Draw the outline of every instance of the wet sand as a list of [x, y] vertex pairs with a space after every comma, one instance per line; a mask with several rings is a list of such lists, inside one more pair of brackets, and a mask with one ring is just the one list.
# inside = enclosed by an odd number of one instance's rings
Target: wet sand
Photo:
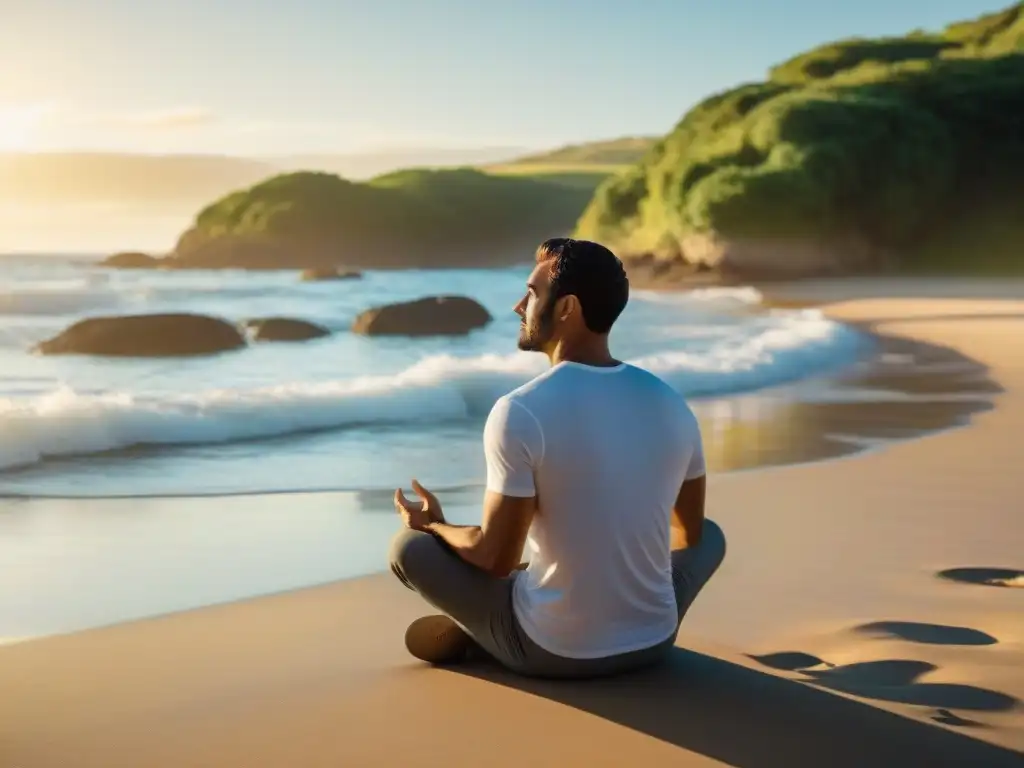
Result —
[[[876, 348], [868, 357], [838, 374], [739, 396], [693, 402], [701, 422], [710, 471], [714, 473], [770, 467], [832, 459], [967, 424], [974, 415], [992, 409], [992, 397], [1002, 391], [985, 366], [953, 349], [892, 336], [874, 334]], [[865, 323], [862, 330], [873, 334], [873, 329]]]
[[[937, 345], [967, 358], [937, 356], [930, 372], [915, 364], [903, 370], [898, 406], [918, 405], [917, 397], [940, 395], [950, 401], [907, 410], [880, 401], [842, 415], [829, 404], [813, 403], [808, 420], [828, 426], [817, 433], [903, 438], [922, 427], [966, 426], [880, 446], [845, 459], [751, 471], [712, 474], [708, 513], [723, 526], [730, 544], [726, 561], [684, 621], [675, 658], [664, 669], [617, 680], [573, 684], [518, 680], [488, 667], [429, 669], [406, 656], [401, 638], [406, 622], [428, 610], [387, 574], [0, 648], [0, 766], [101, 766], [538, 765], [1024, 765], [1024, 607], [1020, 463], [1024, 430], [1024, 301], [1004, 301], [1006, 283], [992, 283], [992, 299], [948, 299], [956, 284], [941, 284], [938, 298], [899, 298], [900, 285], [879, 284], [772, 287], [779, 300], [821, 300], [830, 314], [896, 338]], [[763, 443], [785, 444], [803, 427], [791, 411], [770, 438]], [[876, 369], [848, 386], [878, 389]], [[949, 415], [963, 395], [971, 409]]]

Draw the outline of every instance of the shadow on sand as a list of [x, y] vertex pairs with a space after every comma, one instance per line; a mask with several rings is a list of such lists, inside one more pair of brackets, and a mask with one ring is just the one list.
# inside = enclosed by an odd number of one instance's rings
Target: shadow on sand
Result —
[[[452, 668], [453, 672], [469, 675], [573, 707], [669, 743], [739, 768], [764, 768], [768, 766], [828, 766], [835, 768], [892, 765], [971, 765], [991, 767], [1024, 765], [1024, 755], [932, 724], [903, 717], [810, 685], [678, 647], [664, 665], [633, 674], [597, 680], [564, 682], [522, 678], [483, 662]], [[798, 654], [804, 661], [815, 659], [807, 654]]]
[[886, 637], [924, 644], [942, 645], [984, 646], [997, 644], [998, 639], [987, 633], [967, 627], [903, 621], [879, 621], [858, 626], [853, 630], [861, 634], [871, 635], [882, 638]]
[[961, 567], [948, 569], [938, 572], [937, 577], [944, 579], [968, 584], [999, 587], [1024, 587], [1024, 570], [1005, 568], [981, 567]]
[[770, 668], [801, 673], [807, 683], [865, 698], [926, 707], [947, 708], [997, 712], [1011, 710], [1019, 703], [1014, 697], [1000, 692], [965, 684], [919, 682], [919, 678], [938, 669], [936, 665], [923, 661], [908, 659], [888, 659], [853, 663], [837, 666], [809, 654], [798, 652], [783, 652], [749, 657]]

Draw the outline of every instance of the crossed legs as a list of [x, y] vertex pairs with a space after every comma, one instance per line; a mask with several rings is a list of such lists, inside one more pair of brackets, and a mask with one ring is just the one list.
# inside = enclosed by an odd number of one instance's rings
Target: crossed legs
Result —
[[[466, 563], [430, 534], [404, 529], [393, 538], [390, 555], [391, 570], [404, 585], [420, 594], [428, 603], [455, 622], [472, 642], [505, 667], [522, 674], [550, 677], [590, 677], [614, 673], [656, 662], [675, 644], [675, 633], [658, 646], [615, 656], [596, 659], [575, 659], [556, 656], [537, 646], [521, 630], [512, 609], [512, 589], [515, 574], [505, 578], [493, 577]], [[720, 527], [712, 521], [705, 520], [701, 542], [696, 547], [672, 551], [673, 582], [680, 623], [698, 594], [718, 568], [725, 556], [726, 542]]]

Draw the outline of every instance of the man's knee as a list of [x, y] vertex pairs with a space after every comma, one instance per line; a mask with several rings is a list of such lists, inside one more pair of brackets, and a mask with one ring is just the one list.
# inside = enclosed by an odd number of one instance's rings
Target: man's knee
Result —
[[726, 541], [722, 529], [712, 520], [706, 518], [703, 522], [700, 542], [693, 547], [672, 551], [673, 578], [677, 590], [695, 596], [718, 570], [726, 555]]
[[713, 564], [713, 570], [717, 570], [724, 559], [727, 547], [724, 533], [719, 525], [710, 519], [705, 519], [703, 527], [702, 536], [701, 547], [705, 549], [705, 556], [709, 564]]
[[440, 545], [431, 534], [403, 527], [392, 539], [389, 555], [389, 562], [393, 572], [409, 588], [415, 589], [422, 573], [430, 571], [429, 562], [437, 556]]

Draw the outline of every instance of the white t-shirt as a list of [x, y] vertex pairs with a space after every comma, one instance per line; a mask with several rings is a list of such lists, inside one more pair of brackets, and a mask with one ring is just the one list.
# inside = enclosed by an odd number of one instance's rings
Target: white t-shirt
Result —
[[670, 562], [670, 516], [682, 482], [706, 473], [699, 423], [683, 397], [655, 375], [629, 364], [603, 368], [564, 361], [496, 402], [484, 430], [488, 489], [509, 496], [538, 497], [538, 508], [526, 543], [529, 568], [516, 574], [512, 605], [523, 631], [538, 645], [551, 653], [572, 658], [595, 658], [637, 650], [659, 644], [677, 630], [677, 616]]

